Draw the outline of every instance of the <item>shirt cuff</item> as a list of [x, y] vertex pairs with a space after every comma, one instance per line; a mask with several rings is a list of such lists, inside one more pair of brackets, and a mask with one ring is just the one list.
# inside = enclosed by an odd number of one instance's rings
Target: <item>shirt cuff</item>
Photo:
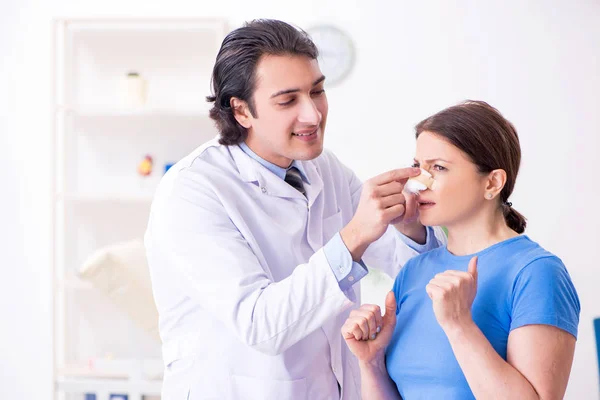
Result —
[[408, 247], [421, 254], [439, 247], [439, 244], [434, 231], [433, 227], [427, 225], [426, 230], [426, 240], [425, 244], [420, 244], [416, 242], [410, 238], [406, 236], [396, 229], [394, 229], [397, 233], [399, 237]]
[[368, 274], [368, 269], [361, 259], [359, 262], [354, 262], [350, 253], [343, 242], [339, 233], [339, 231], [324, 247], [324, 253], [329, 263], [330, 267], [338, 282], [340, 289], [345, 292], [346, 291]]

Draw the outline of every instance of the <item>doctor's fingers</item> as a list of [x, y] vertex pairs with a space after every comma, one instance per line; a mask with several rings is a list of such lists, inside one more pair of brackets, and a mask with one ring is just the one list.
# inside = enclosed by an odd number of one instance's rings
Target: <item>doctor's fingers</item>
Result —
[[385, 209], [396, 205], [403, 205], [403, 207], [406, 203], [406, 199], [404, 195], [402, 194], [393, 194], [395, 195], [390, 195], [382, 198], [379, 200], [380, 202], [381, 207]]
[[372, 190], [375, 194], [381, 197], [389, 196], [389, 195], [402, 193], [404, 186], [401, 182], [394, 181], [376, 187]]
[[379, 212], [382, 213], [378, 216], [381, 221], [387, 223], [391, 223], [395, 219], [403, 216], [406, 210], [405, 205], [401, 204], [396, 204], [398, 205], [391, 206]]
[[412, 177], [418, 176], [420, 173], [420, 168], [408, 167], [409, 168], [404, 168], [388, 171], [373, 178], [369, 181], [377, 185], [381, 185], [389, 182], [396, 181], [405, 181]]
[[362, 317], [368, 320], [369, 328], [369, 337], [372, 337], [374, 333], [377, 334], [381, 330], [383, 321], [382, 322], [381, 308], [377, 305], [369, 304], [365, 304], [359, 308], [352, 311], [349, 316], [352, 317]]

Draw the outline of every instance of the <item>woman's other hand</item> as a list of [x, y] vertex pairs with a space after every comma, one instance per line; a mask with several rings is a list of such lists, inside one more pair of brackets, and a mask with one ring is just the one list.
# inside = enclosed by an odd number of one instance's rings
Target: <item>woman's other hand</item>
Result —
[[477, 257], [474, 257], [470, 260], [467, 272], [449, 270], [436, 275], [429, 283], [426, 287], [427, 293], [432, 300], [434, 313], [439, 324], [447, 333], [449, 329], [458, 328], [472, 322], [471, 308], [477, 291], [477, 281], [478, 277], [477, 266]]
[[341, 330], [342, 335], [352, 353], [357, 357], [360, 362], [366, 363], [383, 359], [386, 348], [390, 342], [396, 323], [396, 300], [393, 292], [388, 292], [385, 302], [385, 313], [382, 317], [380, 307], [376, 305], [364, 305], [357, 309], [352, 311]]

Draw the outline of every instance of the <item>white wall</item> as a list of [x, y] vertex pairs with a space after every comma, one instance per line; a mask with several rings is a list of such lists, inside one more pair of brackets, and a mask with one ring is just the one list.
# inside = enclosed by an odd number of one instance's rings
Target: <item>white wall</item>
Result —
[[465, 98], [486, 99], [514, 122], [521, 136], [524, 157], [521, 175], [512, 201], [529, 219], [529, 235], [562, 258], [571, 272], [582, 302], [580, 333], [567, 399], [598, 398], [598, 370], [591, 318], [600, 315], [600, 274], [594, 251], [598, 247], [600, 220], [595, 193], [600, 127], [600, 3], [592, 1], [547, 1], [449, 2], [442, 0], [424, 2], [342, 1], [309, 0], [302, 2], [281, 2], [229, 0], [217, 2], [182, 0], [150, 3], [146, 0], [75, 1], [3, 0], [0, 6], [0, 177], [2, 183], [0, 237], [3, 256], [0, 284], [0, 389], [2, 399], [51, 399], [51, 378], [50, 171], [51, 18], [56, 17], [102, 16], [226, 16], [234, 27], [254, 17], [277, 17], [305, 27], [318, 22], [334, 22], [352, 34], [358, 51], [357, 66], [343, 86], [329, 90], [330, 112], [326, 143], [363, 178], [409, 162], [413, 149], [412, 126], [425, 116]]

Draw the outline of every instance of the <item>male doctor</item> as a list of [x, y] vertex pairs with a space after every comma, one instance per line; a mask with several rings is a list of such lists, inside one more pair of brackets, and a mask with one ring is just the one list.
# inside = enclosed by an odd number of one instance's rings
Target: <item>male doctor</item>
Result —
[[[172, 167], [161, 182], [155, 196], [145, 238], [155, 300], [159, 313], [165, 372], [162, 397], [166, 400], [227, 399], [270, 400], [301, 399], [359, 399], [360, 379], [357, 363], [343, 341], [339, 330], [351, 310], [360, 306], [359, 281], [368, 273], [363, 261], [395, 277], [400, 267], [412, 256], [440, 245], [444, 234], [416, 223], [416, 201], [401, 194], [405, 181], [420, 172], [411, 168], [390, 171], [363, 183], [331, 153], [322, 148], [328, 109], [323, 77], [317, 62], [317, 50], [308, 35], [281, 21], [258, 20], [230, 33], [224, 40], [214, 66], [212, 83], [214, 94], [207, 99], [215, 104], [210, 113], [220, 131], [220, 137], [203, 145]], [[382, 327], [378, 309], [364, 317], [374, 335]]]

